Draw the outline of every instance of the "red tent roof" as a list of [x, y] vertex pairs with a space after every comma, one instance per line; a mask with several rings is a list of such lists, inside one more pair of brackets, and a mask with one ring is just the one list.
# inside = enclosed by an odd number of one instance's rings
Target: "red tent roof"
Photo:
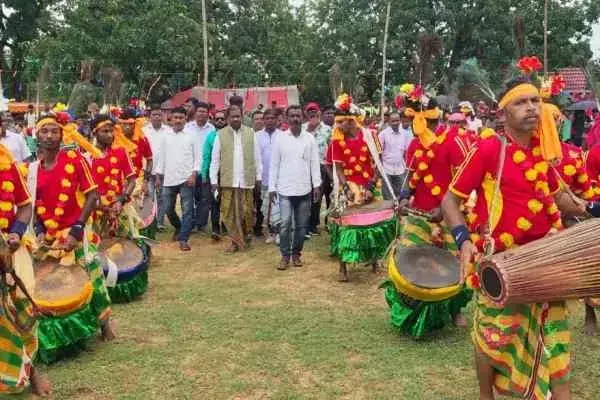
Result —
[[584, 91], [588, 89], [587, 81], [584, 70], [581, 68], [562, 68], [557, 71], [564, 78], [566, 85], [565, 90], [570, 91]]

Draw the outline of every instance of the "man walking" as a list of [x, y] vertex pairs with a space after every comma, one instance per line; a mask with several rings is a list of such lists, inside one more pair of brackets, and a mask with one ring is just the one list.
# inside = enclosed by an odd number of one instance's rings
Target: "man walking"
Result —
[[[405, 179], [406, 174], [405, 153], [413, 137], [410, 127], [410, 119], [406, 117], [402, 119], [402, 125], [400, 114], [396, 112], [392, 112], [389, 116], [389, 126], [379, 134], [379, 138], [382, 148], [381, 158], [384, 171], [388, 178], [396, 197], [398, 197]], [[383, 185], [383, 196], [385, 200], [392, 200], [393, 197], [387, 185]]]
[[155, 105], [151, 107], [150, 114], [150, 124], [147, 124], [142, 128], [145, 136], [149, 142], [153, 157], [154, 168], [152, 172], [152, 178], [149, 182], [149, 193], [156, 193], [157, 199], [157, 220], [158, 230], [161, 231], [165, 230], [164, 219], [165, 214], [164, 205], [162, 198], [162, 187], [160, 184], [156, 184], [157, 180], [157, 176], [156, 167], [158, 164], [161, 153], [161, 144], [169, 132], [171, 132], [171, 128], [163, 123], [163, 116], [162, 111], [159, 105]]
[[280, 249], [282, 256], [278, 269], [283, 270], [288, 269], [291, 259], [293, 267], [302, 267], [301, 255], [311, 211], [311, 204], [313, 199], [318, 197], [321, 180], [317, 146], [314, 136], [302, 129], [302, 110], [300, 106], [290, 106], [286, 112], [290, 126], [290, 130], [282, 133], [273, 144], [272, 156], [270, 165], [269, 182], [270, 197], [272, 201], [278, 198], [281, 212], [280, 243]]
[[[209, 105], [203, 102], [198, 102], [196, 106], [195, 116], [195, 120], [186, 124], [186, 130], [193, 136], [197, 154], [202, 155], [203, 149], [207, 138], [211, 132], [215, 131], [215, 127], [208, 121], [209, 113]], [[203, 180], [201, 174], [196, 181], [194, 210], [195, 208], [195, 224], [199, 232], [205, 232], [212, 203], [212, 197], [210, 189], [210, 182], [207, 180]]]
[[262, 209], [262, 213], [267, 219], [267, 226], [268, 234], [266, 239], [266, 243], [272, 243], [276, 241], [276, 236], [278, 232], [278, 228], [280, 221], [280, 216], [278, 203], [270, 201], [269, 192], [269, 179], [270, 163], [273, 144], [277, 137], [282, 133], [277, 127], [277, 117], [274, 109], [267, 109], [264, 113], [265, 128], [257, 134], [258, 143], [260, 148], [262, 165], [262, 186], [261, 191]]
[[227, 249], [227, 253], [233, 253], [245, 248], [250, 244], [254, 218], [254, 188], [260, 185], [262, 170], [259, 147], [253, 129], [242, 125], [242, 110], [237, 106], [230, 106], [227, 112], [228, 126], [219, 131], [213, 146], [210, 173], [211, 189], [214, 194], [219, 186], [221, 201], [221, 218], [232, 240], [231, 246]]
[[[194, 220], [194, 189], [196, 185], [196, 179], [200, 166], [200, 154], [198, 154], [195, 139], [184, 127], [186, 122], [186, 110], [182, 106], [172, 110], [172, 131], [167, 132], [160, 145], [161, 153], [159, 157], [157, 169], [158, 179], [162, 179], [163, 193], [163, 202], [166, 214], [176, 230], [173, 239], [179, 241], [181, 251], [188, 251], [192, 249], [188, 243]], [[175, 210], [177, 195], [181, 197], [182, 221]]]

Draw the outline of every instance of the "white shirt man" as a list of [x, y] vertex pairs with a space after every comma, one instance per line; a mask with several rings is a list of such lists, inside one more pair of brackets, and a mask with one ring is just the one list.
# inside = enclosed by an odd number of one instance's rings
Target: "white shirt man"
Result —
[[[405, 158], [405, 153], [408, 148], [413, 136], [410, 128], [405, 128], [399, 123], [400, 117], [395, 113], [390, 116], [390, 125], [383, 130], [379, 135], [379, 140], [382, 147], [381, 159], [384, 171], [387, 176], [389, 181], [396, 196], [399, 195], [405, 180], [406, 167]], [[383, 186], [383, 195], [386, 200], [391, 200], [393, 197], [385, 183]]]
[[168, 125], [162, 124], [157, 130], [151, 123], [147, 123], [142, 129], [145, 136], [147, 138], [151, 148], [153, 156], [154, 169], [153, 174], [155, 174], [157, 169], [158, 164], [161, 153], [161, 145], [163, 140], [172, 129]]
[[276, 192], [280, 195], [285, 196], [303, 196], [311, 193], [312, 189], [320, 187], [321, 183], [320, 164], [318, 148], [315, 139], [313, 135], [304, 130], [296, 137], [289, 130], [281, 133], [273, 145], [269, 173], [269, 192]]
[[163, 181], [163, 186], [168, 187], [173, 186], [177, 186], [183, 183], [191, 176], [193, 172], [200, 170], [201, 155], [198, 151], [196, 144], [191, 133], [185, 129], [179, 132], [168, 129], [159, 144], [160, 150], [160, 154], [155, 172], [164, 176]]
[[[252, 189], [255, 187], [255, 181], [249, 182], [245, 182], [244, 173], [244, 169], [242, 141], [242, 129], [236, 130], [232, 128], [234, 135], [233, 173], [233, 188]], [[221, 146], [219, 137], [217, 134], [213, 147], [211, 159], [211, 163], [209, 173], [211, 185], [218, 185], [219, 171], [221, 163], [220, 156], [220, 150]], [[254, 151], [256, 174], [256, 181], [260, 181], [262, 176], [262, 165], [260, 148], [255, 134], [254, 137]]]
[[21, 163], [29, 159], [32, 155], [30, 150], [25, 140], [22, 135], [10, 131], [6, 131], [5, 135], [0, 137], [0, 144], [4, 145], [11, 152], [13, 157], [17, 163]]
[[206, 138], [210, 132], [216, 129], [211, 123], [207, 121], [203, 126], [199, 126], [196, 120], [187, 123], [184, 129], [192, 134], [199, 154], [202, 154], [203, 147], [205, 142]]

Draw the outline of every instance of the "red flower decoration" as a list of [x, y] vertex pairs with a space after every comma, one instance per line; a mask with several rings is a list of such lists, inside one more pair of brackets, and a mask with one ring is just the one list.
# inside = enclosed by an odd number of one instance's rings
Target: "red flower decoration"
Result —
[[118, 118], [122, 115], [122, 111], [121, 108], [117, 107], [111, 107], [110, 109], [110, 113], [113, 117]]
[[56, 119], [59, 124], [64, 125], [70, 122], [71, 120], [71, 119], [70, 115], [66, 112], [60, 112], [56, 114]]
[[556, 96], [562, 92], [565, 88], [566, 86], [566, 82], [563, 77], [562, 75], [555, 75], [552, 77], [551, 88], [551, 94], [552, 96]]
[[398, 109], [402, 108], [403, 102], [403, 97], [400, 95], [399, 95], [395, 97], [394, 102], [397, 109]]
[[419, 85], [416, 85], [413, 90], [409, 93], [408, 97], [413, 100], [419, 100], [422, 96], [424, 92], [423, 91], [423, 87]]
[[524, 57], [519, 60], [516, 65], [523, 73], [528, 74], [539, 71], [543, 68], [543, 65], [536, 55], [529, 57]]

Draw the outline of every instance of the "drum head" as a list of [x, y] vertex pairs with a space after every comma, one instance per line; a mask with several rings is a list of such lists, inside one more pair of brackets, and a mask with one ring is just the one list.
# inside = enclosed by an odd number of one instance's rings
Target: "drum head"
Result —
[[99, 255], [101, 259], [108, 257], [116, 264], [119, 270], [129, 270], [136, 267], [144, 261], [144, 254], [138, 245], [134, 242], [125, 238], [109, 238], [107, 239], [102, 239], [99, 249]]
[[458, 259], [449, 252], [437, 247], [426, 245], [411, 247], [406, 247], [398, 245], [395, 252], [395, 261], [398, 272], [408, 281], [417, 286], [428, 289], [434, 289], [447, 287], [457, 285], [460, 279], [460, 264]]
[[87, 282], [89, 282], [89, 278], [83, 267], [78, 264], [64, 265], [59, 264], [59, 260], [46, 260], [34, 263], [34, 271], [36, 283], [33, 297], [37, 300], [44, 302], [59, 302], [65, 299], [74, 298], [80, 296]]
[[360, 214], [369, 213], [376, 211], [392, 209], [393, 207], [393, 201], [389, 200], [383, 200], [381, 201], [373, 201], [369, 203], [364, 204], [350, 207], [346, 208], [343, 213], [343, 216]]

